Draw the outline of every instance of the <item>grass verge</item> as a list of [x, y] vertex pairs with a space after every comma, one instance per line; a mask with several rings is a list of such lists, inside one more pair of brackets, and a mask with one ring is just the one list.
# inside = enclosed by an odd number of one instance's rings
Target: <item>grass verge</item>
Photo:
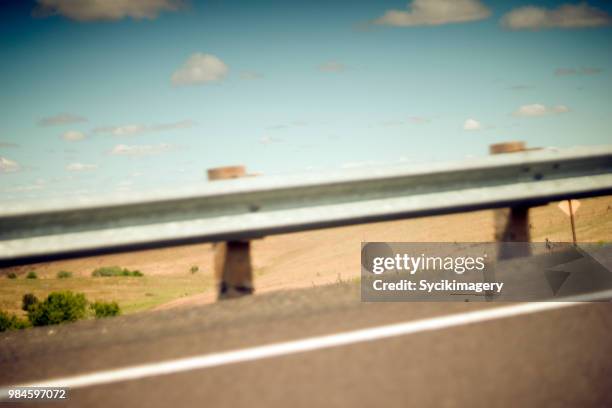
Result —
[[0, 286], [0, 309], [21, 316], [26, 316], [21, 307], [23, 294], [32, 293], [40, 299], [45, 298], [50, 293], [56, 291], [68, 291], [83, 293], [92, 301], [116, 301], [119, 305], [123, 314], [127, 314], [151, 309], [157, 306], [175, 299], [200, 293], [214, 289], [212, 278], [207, 277], [197, 274], [190, 274], [183, 276], [144, 276], [137, 279], [125, 279], [125, 277], [108, 277], [104, 279], [89, 277], [75, 277], [68, 279], [5, 279]]

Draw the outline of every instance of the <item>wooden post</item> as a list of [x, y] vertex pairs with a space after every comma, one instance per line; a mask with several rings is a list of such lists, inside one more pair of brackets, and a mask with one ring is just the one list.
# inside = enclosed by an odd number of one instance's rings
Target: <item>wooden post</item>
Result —
[[[215, 276], [218, 287], [218, 300], [240, 297], [246, 295], [252, 294], [254, 290], [251, 258], [250, 251], [250, 241], [239, 241], [219, 242], [214, 244], [214, 264]], [[214, 168], [208, 170], [208, 179], [211, 181], [243, 177], [247, 175], [244, 166], [230, 166], [226, 167]]]
[[568, 201], [568, 205], [570, 216], [570, 220], [572, 233], [573, 241], [574, 246], [578, 245], [577, 244], [576, 234], [575, 230], [574, 213], [572, 206], [572, 201], [570, 198]]
[[[530, 242], [529, 213], [529, 206], [516, 206], [505, 209], [499, 209], [494, 211], [495, 233], [495, 239], [499, 242]], [[490, 154], [494, 155], [497, 154], [521, 152], [526, 150], [525, 143], [520, 141], [513, 141], [504, 143], [494, 144], [490, 146]], [[510, 253], [501, 250], [498, 255], [498, 259], [506, 259], [512, 257], [530, 256], [531, 252], [529, 246], [524, 246], [519, 249], [517, 248]]]

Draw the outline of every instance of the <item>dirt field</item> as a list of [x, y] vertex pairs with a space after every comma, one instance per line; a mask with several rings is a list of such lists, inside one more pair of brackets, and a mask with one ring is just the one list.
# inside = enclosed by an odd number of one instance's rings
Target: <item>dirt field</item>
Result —
[[[212, 246], [208, 244], [195, 245], [46, 263], [0, 270], [0, 309], [20, 313], [20, 302], [23, 294], [30, 291], [41, 297], [54, 290], [67, 289], [83, 292], [92, 300], [117, 300], [126, 313], [162, 308], [168, 308], [212, 302], [215, 297], [212, 270]], [[316, 286], [358, 278], [360, 271], [360, 242], [368, 241], [450, 242], [454, 241], [475, 242], [492, 241], [494, 233], [493, 211], [480, 211], [468, 213], [362, 225], [267, 237], [253, 242], [253, 259], [257, 292], [261, 293], [283, 289]], [[580, 242], [612, 241], [612, 195], [582, 201], [576, 217], [577, 237]], [[569, 219], [557, 206], [557, 202], [545, 206], [533, 208], [530, 214], [532, 241], [568, 242], [572, 239]], [[139, 270], [146, 275], [142, 278], [92, 278], [91, 273], [95, 268], [114, 265]], [[56, 273], [63, 270], [73, 272], [74, 278], [56, 279]], [[38, 274], [39, 279], [27, 280], [24, 275], [33, 270]], [[15, 271], [19, 279], [8, 279], [4, 276]], [[200, 269], [195, 273], [189, 271], [194, 265]]]

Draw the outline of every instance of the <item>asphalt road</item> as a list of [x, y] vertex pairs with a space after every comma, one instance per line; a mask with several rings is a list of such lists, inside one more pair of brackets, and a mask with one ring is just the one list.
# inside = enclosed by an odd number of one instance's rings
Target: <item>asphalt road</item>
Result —
[[[370, 341], [250, 361], [72, 389], [67, 400], [59, 402], [38, 402], [40, 406], [117, 407], [220, 406], [224, 407], [315, 406], [385, 406], [389, 407], [424, 406], [446, 407], [465, 406], [568, 406], [593, 407], [612, 406], [612, 303], [581, 304], [558, 309]], [[90, 321], [20, 332], [3, 333], [0, 340], [0, 386], [37, 381], [256, 346], [471, 311], [503, 307], [499, 304], [471, 303], [360, 303], [358, 284], [341, 284], [328, 287], [277, 293], [200, 307], [146, 313], [101, 321]], [[29, 405], [21, 402], [13, 405], [23, 407]]]

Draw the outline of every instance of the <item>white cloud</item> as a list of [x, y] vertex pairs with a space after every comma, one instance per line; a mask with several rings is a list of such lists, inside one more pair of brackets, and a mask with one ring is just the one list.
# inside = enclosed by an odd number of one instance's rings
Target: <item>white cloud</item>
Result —
[[480, 122], [474, 119], [469, 118], [464, 122], [463, 129], [467, 131], [471, 131], [480, 130], [482, 129], [482, 126]]
[[550, 112], [553, 113], [564, 113], [569, 112], [569, 108], [567, 106], [563, 105], [558, 105], [551, 108], [550, 107]]
[[174, 72], [171, 78], [172, 85], [183, 85], [204, 84], [208, 82], [213, 82], [222, 80], [227, 74], [229, 69], [225, 63], [217, 57], [213, 55], [200, 53], [193, 53], [181, 67]]
[[67, 141], [78, 141], [82, 140], [86, 137], [84, 133], [79, 131], [72, 130], [64, 133], [63, 132], [62, 138]]
[[75, 162], [77, 163], [72, 163], [66, 166], [66, 170], [75, 172], [82, 171], [93, 170], [97, 168], [98, 166], [94, 164], [86, 164]]
[[195, 124], [194, 120], [187, 119], [181, 121], [168, 123], [164, 123], [150, 126], [146, 127], [148, 131], [160, 131], [180, 129], [192, 128]]
[[526, 105], [520, 106], [512, 115], [516, 116], [537, 117], [552, 114], [556, 114], [569, 112], [569, 108], [564, 105], [559, 105], [551, 107], [535, 103], [537, 104]]
[[0, 191], [2, 191], [8, 193], [16, 193], [27, 192], [44, 189], [44, 186], [40, 184], [34, 184], [32, 185], [20, 185], [15, 187], [11, 187], [1, 190]]
[[289, 123], [284, 123], [272, 125], [266, 127], [266, 130], [269, 130], [276, 131], [288, 129], [294, 127], [301, 127], [308, 126], [309, 124], [310, 123], [304, 120], [295, 120]]
[[431, 120], [425, 117], [415, 116], [409, 118], [409, 121], [414, 124], [422, 124], [429, 123]]
[[596, 27], [609, 25], [611, 21], [609, 14], [602, 10], [591, 6], [585, 2], [577, 4], [565, 4], [553, 9], [547, 9], [542, 7], [530, 6], [526, 6], [515, 9], [503, 16], [500, 23], [507, 28], [514, 30], [535, 30], [551, 28], [562, 28], [567, 29]]
[[240, 75], [240, 79], [245, 80], [254, 80], [263, 79], [264, 75], [260, 73], [252, 71], [242, 71]]
[[518, 108], [514, 113], [515, 116], [542, 116], [546, 114], [548, 110], [546, 106], [539, 104], [533, 104], [529, 105], [524, 105]]
[[117, 191], [129, 191], [133, 185], [133, 181], [129, 180], [124, 180], [117, 183], [116, 188]]
[[166, 143], [162, 143], [157, 145], [130, 145], [120, 144], [115, 146], [109, 153], [113, 155], [136, 156], [149, 155], [158, 154], [168, 150], [172, 147]]
[[138, 134], [144, 132], [146, 128], [144, 126], [136, 124], [128, 124], [130, 125], [119, 126], [112, 129], [111, 133], [115, 136], [130, 136]]
[[84, 122], [88, 119], [82, 116], [68, 113], [62, 113], [49, 117], [43, 118], [38, 121], [38, 126], [50, 126], [70, 124]]
[[385, 121], [379, 122], [379, 125], [383, 127], [394, 127], [401, 126], [405, 124], [405, 121], [401, 120], [387, 120]]
[[7, 158], [3, 157], [0, 156], [0, 173], [6, 173], [15, 172], [19, 170], [20, 168], [19, 164], [16, 162]]
[[320, 71], [333, 73], [337, 73], [345, 71], [347, 67], [343, 64], [339, 62], [335, 61], [329, 61], [323, 64], [322, 64], [318, 67]]
[[428, 25], [439, 25], [453, 23], [458, 23], [481, 20], [488, 18], [491, 14], [490, 9], [483, 4], [480, 0], [415, 0], [407, 5], [408, 10], [387, 10], [383, 16], [373, 21], [376, 24], [404, 27]]
[[281, 139], [274, 137], [266, 135], [265, 135], [261, 137], [259, 141], [261, 144], [266, 145], [273, 143], [281, 142]]
[[97, 133], [108, 133], [114, 136], [134, 136], [142, 133], [163, 131], [189, 128], [194, 126], [195, 122], [188, 119], [182, 121], [152, 125], [134, 124], [129, 124], [118, 126], [101, 127], [94, 130]]
[[34, 11], [34, 16], [44, 17], [58, 14], [71, 19], [79, 21], [114, 20], [118, 20], [126, 17], [130, 17], [134, 19], [155, 19], [159, 13], [165, 11], [175, 11], [181, 7], [182, 1], [178, 0], [38, 0], [38, 6]]

